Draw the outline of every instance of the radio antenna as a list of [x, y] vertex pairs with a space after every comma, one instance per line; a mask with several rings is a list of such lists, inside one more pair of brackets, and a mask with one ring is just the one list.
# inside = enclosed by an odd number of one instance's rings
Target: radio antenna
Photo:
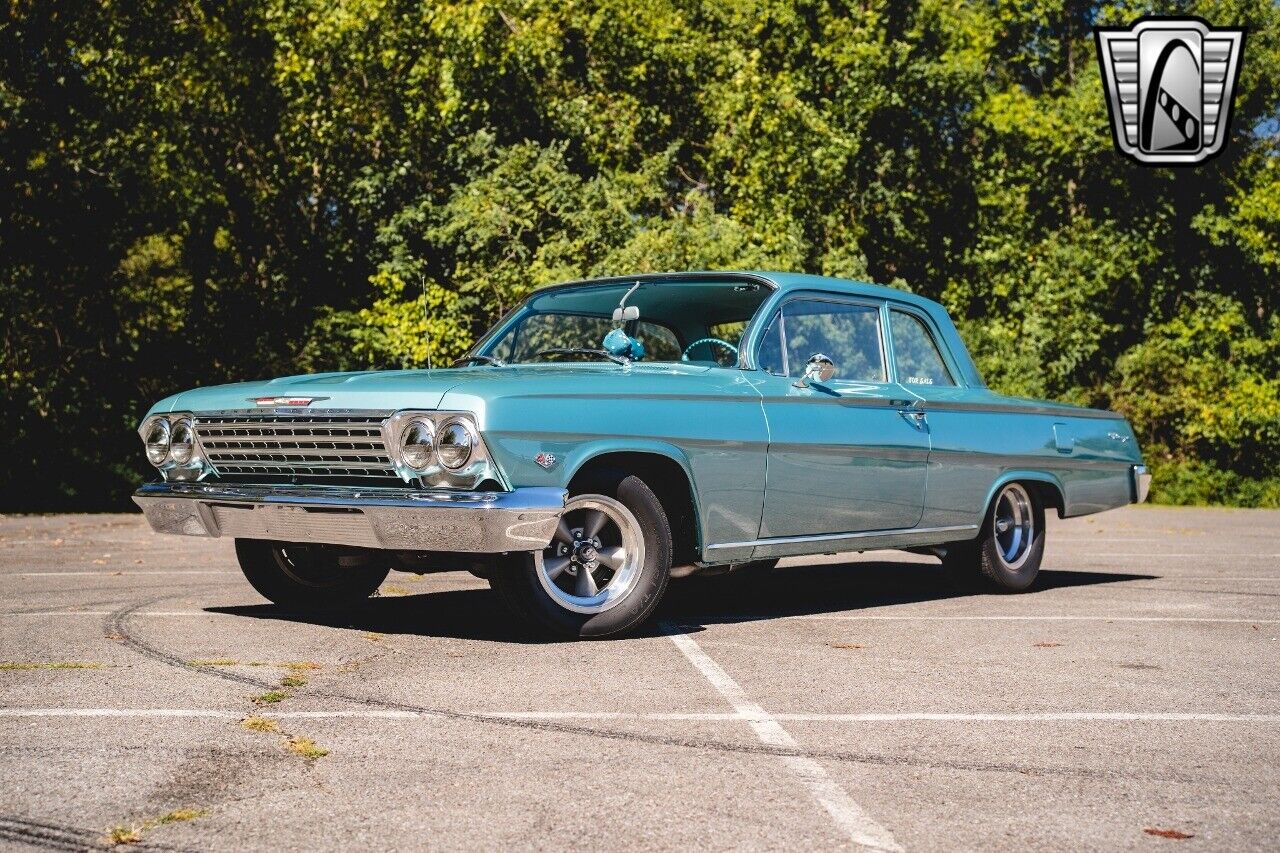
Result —
[[423, 299], [424, 325], [424, 332], [426, 344], [427, 366], [428, 370], [432, 370], [432, 358], [430, 328], [430, 318], [427, 299], [427, 291], [425, 283], [425, 274], [419, 276]]

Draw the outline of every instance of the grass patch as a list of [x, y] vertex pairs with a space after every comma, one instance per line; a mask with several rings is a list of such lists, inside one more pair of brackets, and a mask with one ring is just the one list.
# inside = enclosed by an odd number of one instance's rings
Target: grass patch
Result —
[[300, 736], [291, 736], [286, 743], [286, 747], [292, 752], [310, 761], [315, 760], [328, 755], [330, 751], [317, 745], [312, 739]]
[[31, 670], [62, 670], [85, 669], [102, 669], [106, 665], [95, 662], [64, 661], [48, 662], [19, 662], [5, 661], [0, 663], [0, 670], [12, 670], [16, 671]]
[[304, 686], [307, 684], [307, 679], [301, 676], [295, 675], [289, 675], [281, 679], [280, 686], [286, 688], [296, 688]]
[[258, 704], [275, 704], [289, 697], [288, 692], [277, 690], [272, 690], [255, 697], [251, 700]]
[[110, 829], [106, 839], [106, 843], [111, 846], [139, 843], [142, 839], [141, 831], [135, 827], [117, 826]]
[[144, 832], [162, 825], [190, 821], [205, 816], [209, 813], [206, 809], [183, 808], [171, 811], [163, 815], [145, 820], [138, 824], [129, 826], [117, 825], [109, 830], [105, 841], [108, 846], [115, 846], [140, 843], [143, 839]]
[[242, 665], [239, 661], [229, 658], [212, 658], [210, 659], [196, 659], [187, 661], [188, 665], [199, 667], [220, 667]]
[[292, 661], [282, 663], [281, 666], [297, 672], [312, 670], [317, 670], [321, 669], [321, 664], [310, 661]]
[[240, 725], [248, 730], [265, 733], [280, 733], [281, 729], [276, 721], [271, 719], [255, 715], [240, 720]]
[[187, 661], [187, 665], [201, 667], [222, 667], [235, 666], [258, 667], [279, 667], [295, 671], [317, 670], [321, 668], [320, 664], [309, 661], [288, 661], [282, 662], [260, 661], [245, 661], [229, 658], [211, 658], [209, 659], [195, 659]]

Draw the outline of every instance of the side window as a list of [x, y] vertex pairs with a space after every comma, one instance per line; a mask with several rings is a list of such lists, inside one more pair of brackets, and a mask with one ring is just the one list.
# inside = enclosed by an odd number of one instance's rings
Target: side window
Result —
[[791, 301], [785, 304], [766, 330], [760, 349], [759, 360], [762, 368], [778, 375], [795, 376], [801, 375], [810, 356], [821, 353], [831, 358], [837, 368], [832, 381], [877, 382], [887, 381], [882, 353], [879, 309], [873, 306], [812, 299]]
[[954, 381], [929, 330], [917, 316], [893, 309], [890, 313], [890, 323], [893, 340], [893, 352], [899, 382], [905, 385], [955, 386]]

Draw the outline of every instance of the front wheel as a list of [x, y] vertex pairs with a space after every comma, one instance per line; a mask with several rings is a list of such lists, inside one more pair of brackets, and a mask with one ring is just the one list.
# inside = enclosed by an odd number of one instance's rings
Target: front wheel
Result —
[[1045, 521], [1043, 505], [1036, 494], [1020, 483], [1008, 483], [1000, 489], [988, 510], [978, 538], [970, 541], [949, 544], [943, 562], [946, 569], [961, 586], [972, 586], [975, 581], [981, 586], [997, 591], [1014, 592], [1027, 590], [1037, 577], [1045, 545]]
[[264, 540], [235, 539], [235, 549], [239, 563], [246, 578], [258, 593], [276, 604], [301, 610], [332, 610], [347, 607], [367, 598], [377, 589], [389, 574], [390, 566], [365, 559], [345, 559], [338, 549], [331, 546], [284, 543]]
[[556, 535], [545, 550], [529, 555], [516, 564], [494, 572], [488, 581], [514, 612], [532, 622], [561, 635], [577, 638], [606, 638], [624, 634], [647, 619], [665, 591], [671, 572], [672, 536], [666, 513], [653, 491], [638, 477], [622, 474], [601, 477], [567, 501]]

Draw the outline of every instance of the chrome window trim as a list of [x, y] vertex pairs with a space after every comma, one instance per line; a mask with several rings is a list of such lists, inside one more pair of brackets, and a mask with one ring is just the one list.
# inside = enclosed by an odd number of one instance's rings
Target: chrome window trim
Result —
[[[898, 311], [913, 317], [921, 321], [927, 334], [938, 352], [948, 373], [952, 384], [948, 386], [936, 386], [957, 388], [970, 387], [955, 378], [960, 375], [953, 355], [930, 316], [913, 306], [894, 300], [885, 300], [885, 331], [888, 341], [895, 384], [903, 384], [898, 376], [896, 355], [892, 347], [891, 312]], [[931, 387], [929, 386], [911, 386], [915, 387]]]

